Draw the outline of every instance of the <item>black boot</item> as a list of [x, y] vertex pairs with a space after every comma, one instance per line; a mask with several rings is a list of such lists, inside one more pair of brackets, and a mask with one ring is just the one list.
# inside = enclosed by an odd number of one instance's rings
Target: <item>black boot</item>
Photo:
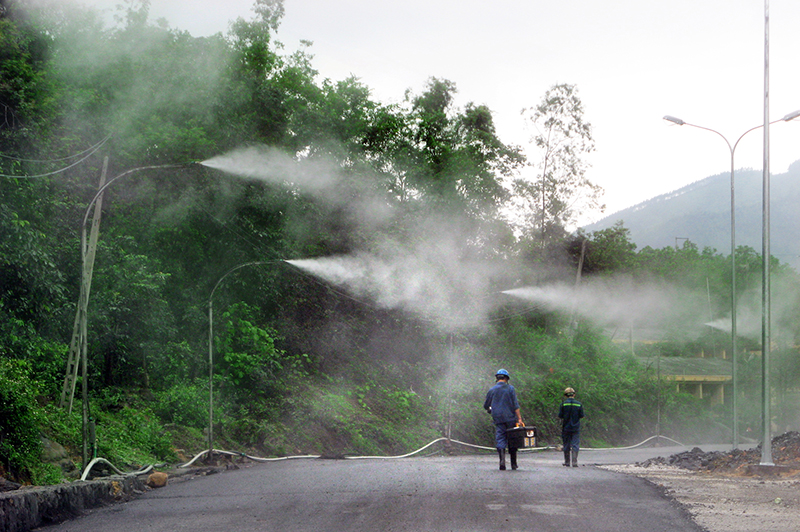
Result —
[[509, 448], [510, 459], [511, 467], [512, 470], [516, 470], [518, 469], [517, 458], [517, 448]]
[[570, 466], [570, 451], [568, 447], [565, 447], [563, 451], [564, 453], [564, 461], [563, 466], [568, 467]]
[[506, 470], [505, 451], [505, 449], [498, 449], [499, 461], [499, 469], [502, 470]]
[[578, 467], [578, 452], [580, 452], [576, 449], [573, 449], [572, 454], [572, 467]]

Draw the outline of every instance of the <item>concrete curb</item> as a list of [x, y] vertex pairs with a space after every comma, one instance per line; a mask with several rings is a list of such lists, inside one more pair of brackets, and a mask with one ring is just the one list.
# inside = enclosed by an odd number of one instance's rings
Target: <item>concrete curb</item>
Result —
[[[88, 481], [77, 481], [50, 486], [36, 487], [24, 487], [14, 491], [0, 492], [0, 532], [25, 532], [38, 527], [56, 524], [81, 516], [90, 509], [130, 500], [152, 488], [147, 485], [149, 474], [136, 475], [116, 475]], [[239, 467], [230, 464], [185, 468], [174, 468], [163, 470], [168, 476], [168, 483], [200, 476], [211, 475]]]
[[86, 510], [100, 506], [128, 500], [145, 491], [146, 487], [143, 480], [134, 476], [116, 476], [105, 478], [101, 480], [81, 481], [51, 486], [26, 488], [8, 492], [0, 493], [0, 532], [26, 532], [37, 527], [55, 524], [82, 515]]

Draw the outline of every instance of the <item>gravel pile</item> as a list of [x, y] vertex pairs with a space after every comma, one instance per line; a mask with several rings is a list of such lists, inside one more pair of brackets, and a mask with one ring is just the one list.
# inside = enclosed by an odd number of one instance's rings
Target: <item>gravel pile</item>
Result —
[[[642, 467], [669, 465], [693, 471], [726, 472], [737, 473], [751, 465], [759, 464], [761, 457], [761, 445], [754, 449], [705, 452], [699, 447], [673, 455], [668, 458], [659, 457], [640, 462], [635, 465]], [[800, 432], [790, 431], [772, 439], [772, 458], [775, 465], [794, 467], [800, 467]]]

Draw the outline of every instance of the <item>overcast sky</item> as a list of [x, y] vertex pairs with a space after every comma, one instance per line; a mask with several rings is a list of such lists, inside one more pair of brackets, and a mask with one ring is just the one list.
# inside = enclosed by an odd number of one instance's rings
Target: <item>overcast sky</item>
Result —
[[[606, 215], [730, 168], [730, 152], [720, 136], [696, 128], [675, 126], [661, 119], [666, 113], [718, 131], [734, 144], [741, 134], [764, 121], [765, 0], [430, 0], [285, 0], [285, 15], [277, 37], [289, 52], [298, 48], [300, 39], [313, 41], [314, 65], [322, 77], [338, 81], [352, 74], [373, 90], [373, 97], [385, 103], [401, 101], [406, 88], [419, 93], [430, 76], [449, 79], [458, 85], [457, 104], [486, 104], [494, 113], [499, 135], [506, 142], [528, 146], [530, 134], [519, 111], [538, 104], [545, 92], [556, 83], [576, 84], [585, 108], [585, 118], [592, 123], [597, 150], [589, 156], [589, 178], [605, 189]], [[777, 119], [800, 107], [800, 1], [796, 0], [769, 1], [770, 81], [770, 119]], [[200, 36], [227, 31], [230, 20], [252, 17], [252, 0], [151, 0], [151, 19], [165, 17], [171, 26]], [[770, 128], [771, 173], [781, 173], [800, 156], [800, 118], [794, 123], [779, 123]], [[763, 133], [758, 129], [747, 135], [736, 149], [735, 168], [763, 168]], [[81, 0], [83, 4], [112, 9], [120, 0]]]

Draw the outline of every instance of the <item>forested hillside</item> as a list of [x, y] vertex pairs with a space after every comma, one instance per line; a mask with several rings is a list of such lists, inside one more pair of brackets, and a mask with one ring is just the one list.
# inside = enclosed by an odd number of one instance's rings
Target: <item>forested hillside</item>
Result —
[[[691, 441], [726, 433], [731, 411], [676, 391], [626, 346], [613, 343], [604, 329], [657, 328], [663, 342], [635, 354], [671, 356], [722, 352], [727, 335], [703, 324], [730, 316], [729, 258], [691, 244], [638, 250], [621, 224], [589, 234], [567, 230], [578, 209], [598, 207], [600, 190], [587, 178], [585, 157], [593, 148], [590, 126], [574, 85], [554, 85], [526, 115], [538, 129], [542, 161], [530, 161], [497, 136], [491, 111], [481, 103], [453, 104], [458, 82], [439, 78], [408, 81], [410, 89], [400, 104], [379, 103], [359, 79], [321, 80], [314, 69], [313, 48], [287, 55], [274, 37], [284, 9], [280, 0], [256, 0], [254, 19], [234, 21], [229, 32], [201, 39], [148, 20], [147, 1], [128, 3], [116, 28], [104, 27], [97, 13], [49, 2], [4, 2], [0, 23], [0, 476], [36, 483], [57, 482], [84, 465], [82, 408], [86, 404], [97, 447], [88, 451], [124, 467], [185, 459], [209, 446], [264, 455], [406, 453], [442, 436], [491, 446], [493, 426], [480, 405], [498, 367], [508, 368], [520, 396], [524, 420], [539, 427], [544, 444], [558, 442], [557, 407], [565, 386], [573, 386], [588, 409], [583, 437], [588, 446], [634, 443], [654, 434], [658, 417], [662, 434]], [[797, 277], [776, 263], [775, 282], [781, 289], [779, 370], [784, 391], [796, 386]], [[739, 289], [743, 296], [757, 291], [760, 262], [753, 250], [744, 250]], [[64, 386], [70, 354], [86, 358], [86, 379], [78, 371], [72, 409]], [[58, 466], [41, 458], [50, 441], [65, 446], [70, 458]], [[538, 178], [528, 182], [519, 178], [523, 165], [536, 166]], [[747, 378], [757, 383], [758, 360], [749, 357]], [[757, 341], [747, 338], [744, 349], [758, 351]]]
[[[729, 252], [731, 220], [730, 173], [724, 173], [709, 177], [670, 193], [662, 195], [607, 216], [601, 220], [586, 227], [587, 232], [611, 227], [615, 222], [622, 221], [630, 230], [633, 241], [640, 247], [664, 247], [688, 239], [700, 247], [708, 247]], [[771, 176], [770, 240], [772, 255], [800, 272], [800, 243], [796, 237], [796, 230], [800, 225], [800, 213], [796, 207], [800, 201], [800, 160], [789, 166], [788, 172]], [[763, 173], [759, 170], [736, 169], [735, 174], [736, 244], [761, 250], [763, 205], [762, 200]]]

